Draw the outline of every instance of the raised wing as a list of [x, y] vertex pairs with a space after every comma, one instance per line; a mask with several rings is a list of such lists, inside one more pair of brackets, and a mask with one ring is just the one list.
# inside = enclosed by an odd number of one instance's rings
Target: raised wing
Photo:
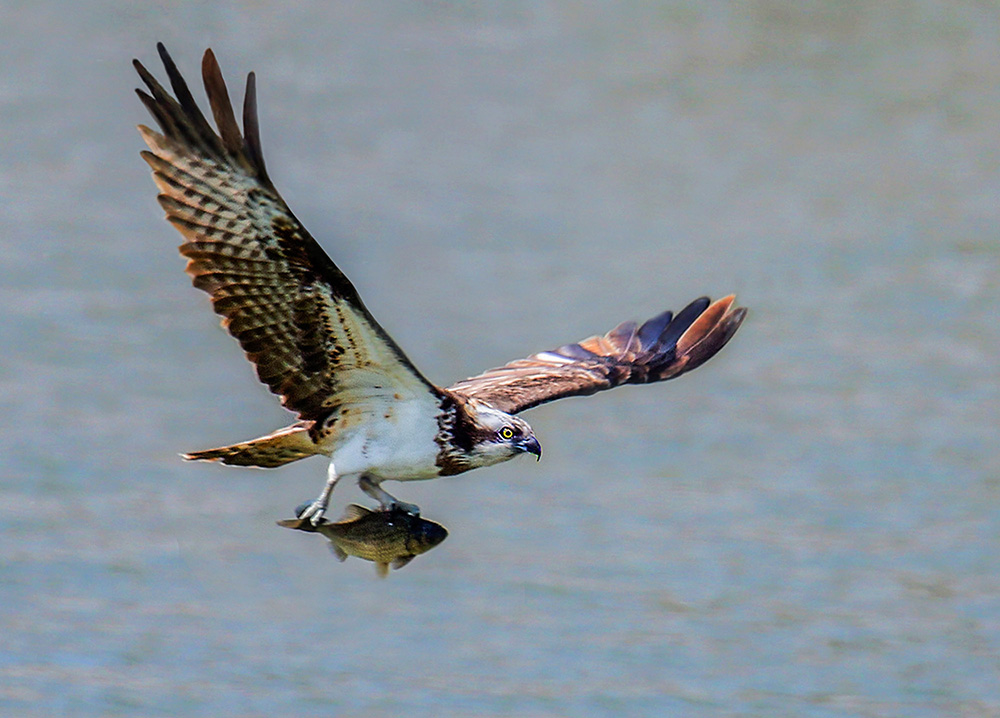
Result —
[[746, 309], [733, 306], [734, 295], [712, 302], [704, 297], [694, 301], [675, 316], [669, 310], [639, 326], [634, 322], [624, 322], [606, 334], [514, 361], [453, 385], [448, 391], [481, 400], [502, 411], [513, 414], [556, 399], [578, 395], [587, 395], [628, 383], [642, 384], [670, 379], [699, 366], [719, 351], [733, 335], [745, 317]]
[[268, 178], [260, 146], [254, 74], [249, 73], [243, 110], [244, 137], [237, 123], [220, 69], [211, 50], [206, 51], [201, 65], [205, 88], [219, 132], [214, 131], [197, 106], [185, 82], [162, 43], [157, 46], [176, 98], [171, 97], [137, 59], [133, 64], [150, 92], [136, 91], [163, 133], [139, 125], [139, 131], [151, 150], [142, 152], [161, 194], [157, 197], [169, 220], [186, 238], [179, 251], [189, 260], [186, 270], [196, 286], [208, 293], [227, 330], [241, 345], [263, 383], [282, 398], [282, 403], [305, 419], [320, 419], [342, 404], [362, 402], [375, 396], [437, 395], [437, 390], [417, 370], [366, 309], [353, 285], [296, 219]]

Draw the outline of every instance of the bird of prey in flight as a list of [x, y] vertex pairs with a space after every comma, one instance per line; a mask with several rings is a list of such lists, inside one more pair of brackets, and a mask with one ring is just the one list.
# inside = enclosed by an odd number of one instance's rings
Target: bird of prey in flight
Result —
[[261, 148], [254, 73], [248, 75], [240, 130], [217, 60], [210, 49], [203, 54], [202, 77], [217, 131], [209, 124], [163, 44], [157, 44], [174, 96], [137, 60], [133, 63], [148, 91], [136, 90], [161, 131], [138, 126], [149, 149], [141, 154], [151, 168], [167, 220], [184, 236], [180, 249], [195, 287], [208, 293], [225, 329], [238, 341], [260, 378], [298, 418], [295, 423], [262, 437], [224, 447], [188, 453], [185, 458], [242, 466], [275, 467], [317, 454], [330, 457], [326, 485], [303, 516], [319, 525], [339, 478], [356, 477], [361, 488], [385, 509], [401, 508], [417, 514], [418, 507], [398, 501], [380, 486], [384, 480], [413, 481], [452, 475], [505, 461], [526, 452], [540, 457], [541, 447], [531, 427], [517, 414], [539, 404], [574, 395], [587, 395], [628, 383], [641, 384], [670, 379], [697, 367], [717, 353], [740, 326], [747, 310], [734, 306], [734, 297], [695, 300], [675, 315], [667, 310], [642, 324], [624, 322], [605, 334], [516, 360], [444, 388], [431, 383], [368, 311], [353, 285], [292, 213], [268, 176]]

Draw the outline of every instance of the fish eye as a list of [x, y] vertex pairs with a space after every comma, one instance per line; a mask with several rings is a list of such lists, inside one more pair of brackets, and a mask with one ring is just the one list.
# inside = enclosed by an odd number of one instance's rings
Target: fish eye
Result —
[[513, 429], [509, 426], [505, 426], [499, 430], [499, 434], [500, 438], [504, 440], [510, 440], [514, 437], [515, 433]]

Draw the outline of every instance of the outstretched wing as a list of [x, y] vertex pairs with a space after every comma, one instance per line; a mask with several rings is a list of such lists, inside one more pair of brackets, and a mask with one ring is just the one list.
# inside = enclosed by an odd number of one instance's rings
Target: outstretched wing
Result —
[[578, 395], [587, 395], [628, 383], [642, 384], [670, 379], [699, 366], [719, 351], [733, 335], [745, 317], [746, 309], [733, 306], [734, 295], [712, 302], [704, 297], [694, 301], [675, 316], [669, 310], [639, 326], [634, 322], [624, 322], [606, 334], [514, 361], [448, 387], [451, 392], [483, 401], [502, 411], [513, 414], [556, 399]]
[[186, 238], [179, 251], [189, 260], [186, 270], [196, 286], [208, 293], [227, 330], [239, 342], [265, 384], [304, 419], [320, 419], [336, 407], [383, 395], [437, 395], [437, 390], [417, 370], [366, 309], [353, 285], [296, 219], [268, 178], [260, 146], [254, 74], [248, 76], [243, 112], [243, 135], [237, 123], [219, 66], [210, 49], [204, 55], [201, 72], [218, 131], [214, 131], [197, 106], [185, 82], [162, 43], [157, 46], [176, 98], [172, 97], [136, 59], [133, 64], [150, 92], [136, 91], [162, 131], [158, 133], [140, 124], [139, 131], [151, 150], [142, 152], [161, 194], [157, 197], [169, 220]]

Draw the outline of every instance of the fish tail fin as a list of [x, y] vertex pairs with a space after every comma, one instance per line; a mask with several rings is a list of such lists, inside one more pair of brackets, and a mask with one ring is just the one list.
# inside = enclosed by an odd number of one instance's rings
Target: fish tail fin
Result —
[[278, 430], [268, 435], [247, 441], [217, 448], [183, 454], [184, 460], [215, 461], [228, 465], [273, 468], [304, 458], [321, 453], [309, 434], [311, 422], [302, 422]]

